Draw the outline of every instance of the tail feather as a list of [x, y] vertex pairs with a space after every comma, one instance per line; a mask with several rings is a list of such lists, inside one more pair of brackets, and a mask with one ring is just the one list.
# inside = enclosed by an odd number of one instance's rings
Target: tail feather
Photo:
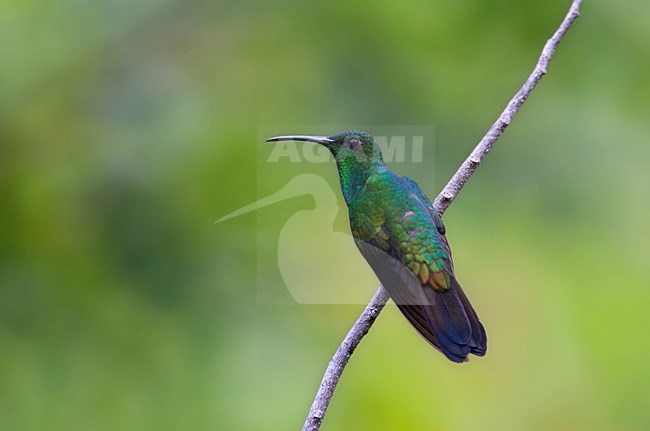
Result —
[[486, 332], [475, 311], [464, 292], [456, 280], [452, 279], [452, 287], [457, 293], [463, 305], [471, 326], [471, 336], [469, 344], [471, 348], [471, 353], [477, 356], [484, 356], [487, 351], [487, 337]]
[[[470, 353], [479, 356], [484, 356], [487, 349], [487, 339], [485, 330], [476, 313], [457, 281], [452, 278], [450, 290], [443, 292], [438, 292], [427, 286], [409, 284], [413, 287], [409, 289], [391, 284], [384, 284], [387, 290], [400, 310], [415, 329], [435, 348], [441, 352], [450, 360], [457, 363], [466, 362]], [[408, 294], [409, 290], [415, 295]]]
[[479, 356], [485, 355], [487, 340], [483, 326], [468, 299], [453, 276], [448, 290], [441, 292], [434, 290], [432, 286], [423, 284], [401, 262], [380, 249], [362, 241], [357, 241], [357, 245], [397, 306], [414, 328], [435, 348], [440, 351], [450, 360], [457, 363], [466, 362], [470, 353]]

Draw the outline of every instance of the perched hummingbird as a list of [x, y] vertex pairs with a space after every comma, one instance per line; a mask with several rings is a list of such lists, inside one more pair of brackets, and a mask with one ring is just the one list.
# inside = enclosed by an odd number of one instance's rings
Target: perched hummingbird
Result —
[[394, 173], [385, 166], [380, 149], [372, 136], [360, 131], [345, 131], [329, 137], [309, 136], [282, 136], [270, 138], [266, 142], [293, 140], [314, 142], [325, 146], [335, 158], [343, 195], [349, 210], [350, 226], [356, 245], [404, 316], [427, 341], [452, 361], [458, 363], [468, 361], [470, 353], [479, 356], [485, 355], [487, 347], [486, 333], [477, 315], [456, 279], [450, 250], [445, 234], [445, 228], [439, 214], [414, 180]]

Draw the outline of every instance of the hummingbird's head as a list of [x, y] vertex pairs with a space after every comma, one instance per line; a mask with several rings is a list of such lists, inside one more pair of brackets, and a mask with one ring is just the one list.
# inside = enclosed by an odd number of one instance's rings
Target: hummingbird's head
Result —
[[349, 162], [365, 165], [370, 165], [379, 162], [383, 162], [382, 154], [378, 145], [372, 136], [362, 131], [350, 130], [343, 131], [329, 137], [319, 136], [291, 135], [293, 136], [280, 136], [267, 139], [267, 142], [273, 142], [289, 140], [315, 142], [324, 146], [332, 153], [338, 163]]

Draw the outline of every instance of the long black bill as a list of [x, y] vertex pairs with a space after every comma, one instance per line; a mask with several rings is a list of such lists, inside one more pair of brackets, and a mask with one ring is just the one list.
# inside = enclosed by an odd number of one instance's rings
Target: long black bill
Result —
[[322, 145], [326, 145], [330, 144], [335, 141], [327, 137], [321, 136], [295, 135], [289, 135], [287, 136], [280, 136], [269, 138], [265, 141], [267, 142], [290, 141], [303, 141], [314, 142]]

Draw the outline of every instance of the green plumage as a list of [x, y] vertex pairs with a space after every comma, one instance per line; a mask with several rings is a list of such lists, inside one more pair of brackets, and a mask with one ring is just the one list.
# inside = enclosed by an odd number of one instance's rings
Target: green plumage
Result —
[[349, 209], [350, 227], [356, 244], [396, 304], [415, 328], [434, 346], [454, 362], [465, 362], [470, 353], [480, 356], [485, 354], [487, 341], [485, 331], [474, 310], [456, 280], [450, 250], [441, 218], [425, 195], [412, 179], [395, 174], [385, 166], [378, 146], [370, 135], [357, 131], [346, 131], [330, 137], [272, 137], [270, 141], [290, 139], [313, 141], [326, 146], [334, 156], [337, 163], [342, 192]]

